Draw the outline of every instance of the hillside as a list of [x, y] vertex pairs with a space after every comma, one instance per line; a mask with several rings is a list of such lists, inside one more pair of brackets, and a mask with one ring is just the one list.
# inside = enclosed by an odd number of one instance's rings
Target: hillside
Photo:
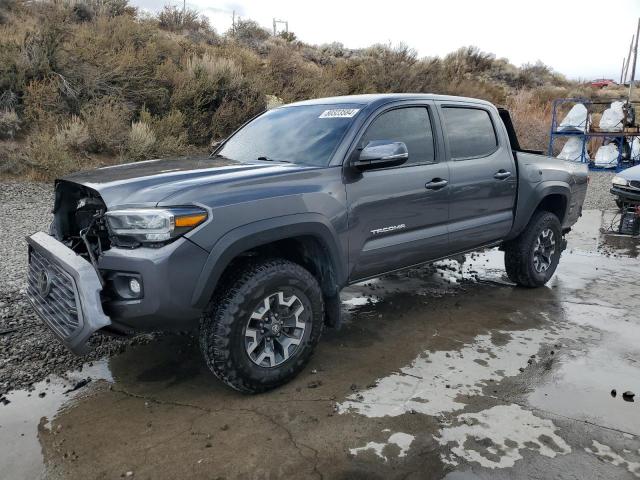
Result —
[[48, 1], [0, 0], [0, 173], [5, 176], [24, 176], [45, 179], [81, 168], [206, 150], [211, 141], [222, 138], [246, 119], [266, 108], [269, 103], [286, 102], [313, 97], [374, 92], [427, 92], [473, 96], [511, 107], [524, 146], [544, 149], [549, 119], [549, 100], [555, 97], [590, 93], [540, 63], [519, 67], [469, 46], [441, 58], [421, 58], [408, 46], [375, 45], [365, 49], [351, 50], [338, 43], [315, 46], [298, 41], [293, 33], [275, 37], [252, 21], [241, 21], [232, 32], [219, 33], [195, 12], [166, 7], [157, 17], [143, 15], [124, 0]]

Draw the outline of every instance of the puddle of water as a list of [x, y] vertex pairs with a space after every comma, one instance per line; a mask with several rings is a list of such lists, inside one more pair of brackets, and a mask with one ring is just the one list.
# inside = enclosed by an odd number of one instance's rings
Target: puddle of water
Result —
[[637, 258], [640, 251], [640, 238], [627, 235], [621, 235], [614, 233], [617, 229], [620, 217], [616, 210], [584, 210], [583, 215], [579, 222], [574, 226], [572, 231], [568, 236], [569, 248], [581, 251], [594, 252], [598, 251], [601, 253], [632, 258]]
[[541, 455], [552, 458], [558, 455], [565, 455], [571, 453], [571, 448], [556, 432], [556, 428], [551, 420], [543, 419], [517, 405], [499, 405], [480, 412], [459, 415], [456, 420], [456, 424], [441, 429], [439, 436], [434, 437], [441, 445], [449, 448], [449, 453], [443, 452], [441, 458], [443, 462], [454, 466], [459, 464], [461, 460], [476, 462], [482, 466], [491, 469], [513, 467], [516, 461], [522, 459], [522, 450], [531, 450]]
[[43, 429], [49, 430], [54, 416], [73, 404], [74, 400], [83, 392], [83, 388], [67, 393], [66, 392], [79, 382], [89, 378], [93, 380], [102, 379], [113, 382], [108, 366], [108, 360], [95, 361], [91, 367], [87, 364], [80, 370], [69, 372], [66, 379], [53, 375], [49, 377], [49, 382], [43, 381], [36, 383], [32, 392], [21, 390], [12, 391], [5, 396], [11, 402], [0, 406], [0, 460], [3, 478], [28, 479], [43, 478], [45, 473], [41, 446], [38, 439], [38, 432]]
[[635, 452], [627, 450], [624, 451], [625, 455], [624, 457], [612, 450], [609, 446], [602, 444], [595, 440], [592, 440], [592, 447], [586, 447], [585, 451], [599, 457], [603, 461], [611, 464], [615, 466], [621, 466], [625, 468], [636, 477], [640, 478], [640, 448]]
[[[431, 415], [436, 415], [463, 409], [467, 404], [465, 397], [482, 395], [483, 388], [506, 377], [515, 376], [521, 373], [520, 368], [526, 366], [530, 356], [538, 353], [542, 345], [557, 341], [565, 335], [579, 336], [581, 332], [572, 330], [567, 326], [549, 326], [549, 329], [531, 329], [520, 331], [498, 331], [493, 334], [479, 335], [470, 343], [457, 350], [426, 352], [398, 372], [378, 380], [377, 385], [371, 389], [351, 395], [338, 407], [340, 413], [354, 412], [369, 417], [398, 416], [408, 412], [415, 412]], [[493, 338], [496, 334], [507, 339], [499, 345], [494, 345]]]
[[379, 302], [380, 298], [376, 296], [369, 296], [371, 297], [363, 296], [356, 296], [348, 293], [341, 299], [341, 303], [347, 307], [348, 309], [352, 309], [357, 307], [369, 305], [373, 305]]
[[[636, 315], [631, 315], [627, 309], [588, 304], [563, 303], [567, 320], [586, 327], [596, 329], [600, 337], [597, 342], [591, 342], [583, 348], [557, 358], [556, 366], [552, 374], [536, 387], [528, 397], [528, 402], [535, 407], [570, 417], [585, 420], [624, 431], [640, 434], [640, 415], [638, 415], [638, 402], [625, 402], [622, 395], [626, 390], [640, 394], [640, 377], [637, 372], [640, 365], [640, 326]], [[611, 396], [612, 389], [616, 389], [616, 397]]]
[[374, 442], [368, 442], [365, 446], [349, 449], [350, 453], [354, 456], [361, 452], [372, 451], [380, 458], [387, 462], [389, 455], [385, 453], [385, 449], [391, 445], [393, 445], [399, 449], [398, 458], [404, 457], [406, 456], [415, 437], [412, 435], [402, 432], [398, 432], [389, 436], [386, 442], [382, 443]]

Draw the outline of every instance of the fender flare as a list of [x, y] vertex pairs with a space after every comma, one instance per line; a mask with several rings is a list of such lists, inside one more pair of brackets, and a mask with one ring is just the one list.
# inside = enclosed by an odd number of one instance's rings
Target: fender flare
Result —
[[338, 285], [343, 285], [346, 277], [346, 258], [337, 241], [338, 236], [332, 225], [323, 215], [314, 213], [302, 213], [267, 219], [241, 226], [228, 232], [217, 241], [211, 250], [196, 284], [192, 299], [192, 305], [197, 308], [204, 309], [210, 300], [213, 293], [222, 274], [231, 261], [243, 252], [275, 241], [302, 236], [311, 236], [320, 241], [327, 249]]
[[511, 231], [505, 240], [508, 241], [518, 236], [527, 226], [536, 210], [545, 197], [556, 194], [563, 196], [567, 203], [564, 218], [559, 219], [561, 224], [563, 224], [569, 210], [569, 203], [571, 196], [571, 190], [568, 184], [562, 181], [549, 180], [537, 184], [527, 192], [519, 192], [518, 201], [515, 214], [515, 220]]

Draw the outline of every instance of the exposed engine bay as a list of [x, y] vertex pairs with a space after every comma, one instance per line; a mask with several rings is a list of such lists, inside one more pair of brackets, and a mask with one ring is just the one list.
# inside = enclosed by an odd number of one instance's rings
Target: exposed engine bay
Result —
[[54, 210], [54, 219], [51, 225], [49, 233], [61, 242], [81, 256], [91, 262], [97, 272], [97, 258], [106, 250], [111, 247], [105, 219], [106, 206], [98, 194], [90, 189], [77, 184], [58, 180], [56, 184]]

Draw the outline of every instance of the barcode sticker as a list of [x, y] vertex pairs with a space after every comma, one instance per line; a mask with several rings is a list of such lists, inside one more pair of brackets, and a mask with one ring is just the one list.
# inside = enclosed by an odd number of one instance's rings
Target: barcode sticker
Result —
[[317, 118], [351, 118], [355, 116], [359, 111], [359, 109], [329, 109], [331, 110], [326, 110]]

